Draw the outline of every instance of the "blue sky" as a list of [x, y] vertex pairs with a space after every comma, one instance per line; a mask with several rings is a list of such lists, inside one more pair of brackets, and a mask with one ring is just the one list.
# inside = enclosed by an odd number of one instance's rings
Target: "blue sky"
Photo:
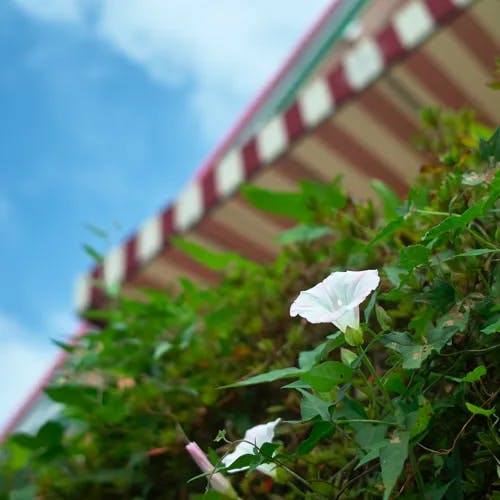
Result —
[[[309, 26], [327, 5], [329, 0], [290, 3], [286, 0], [210, 0], [3, 0], [0, 9], [0, 195], [0, 427], [55, 356], [49, 338], [65, 339], [77, 325], [72, 312], [73, 279], [90, 266], [90, 258], [81, 250], [84, 242], [104, 251], [120, 241], [175, 196], [250, 101], [273, 74]], [[87, 228], [88, 223], [103, 229], [108, 235], [104, 241]]]

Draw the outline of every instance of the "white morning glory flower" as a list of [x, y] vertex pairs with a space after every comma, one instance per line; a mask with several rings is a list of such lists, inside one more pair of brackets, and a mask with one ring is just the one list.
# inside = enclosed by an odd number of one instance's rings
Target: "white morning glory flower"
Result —
[[356, 271], [334, 272], [320, 283], [309, 289], [301, 292], [291, 306], [290, 311], [291, 316], [299, 315], [312, 323], [332, 323], [341, 331], [345, 333], [348, 327], [355, 330], [359, 330], [359, 306], [374, 289], [379, 285], [380, 279], [377, 270], [367, 270], [363, 271]]
[[[227, 468], [239, 458], [244, 455], [250, 454], [254, 455], [254, 446], [259, 448], [265, 443], [272, 442], [274, 435], [274, 428], [280, 423], [281, 419], [279, 418], [274, 421], [268, 423], [255, 426], [247, 430], [243, 440], [238, 444], [233, 452], [223, 457], [222, 462]], [[256, 469], [272, 477], [274, 477], [275, 464], [261, 464]], [[248, 466], [236, 469], [230, 470], [227, 472], [234, 473], [248, 469]]]

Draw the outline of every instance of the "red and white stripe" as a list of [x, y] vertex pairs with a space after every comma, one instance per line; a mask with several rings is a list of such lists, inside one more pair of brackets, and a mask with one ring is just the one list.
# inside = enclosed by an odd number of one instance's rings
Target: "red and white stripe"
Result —
[[[75, 300], [77, 312], [81, 313], [100, 304], [103, 296], [97, 283], [102, 281], [106, 287], [120, 286], [129, 281], [137, 269], [150, 261], [167, 247], [169, 238], [173, 235], [186, 233], [202, 220], [209, 209], [234, 194], [242, 183], [247, 181], [257, 172], [283, 156], [298, 139], [330, 118], [341, 104], [354, 97], [376, 80], [395, 62], [411, 52], [434, 33], [438, 27], [475, 0], [413, 0], [404, 4], [385, 27], [373, 36], [362, 39], [349, 50], [338, 64], [327, 74], [316, 78], [301, 90], [296, 100], [285, 112], [272, 117], [266, 125], [242, 146], [228, 151], [220, 160], [204, 169], [203, 173], [189, 184], [173, 204], [144, 223], [137, 233], [122, 245], [112, 250], [105, 258], [102, 264], [78, 280]], [[342, 131], [338, 130], [339, 138]]]

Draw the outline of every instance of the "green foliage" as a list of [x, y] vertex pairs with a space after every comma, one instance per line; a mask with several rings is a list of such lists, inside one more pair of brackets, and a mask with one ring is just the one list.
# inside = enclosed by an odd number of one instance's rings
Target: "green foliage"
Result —
[[[298, 226], [282, 235], [283, 250], [274, 263], [262, 267], [233, 254], [217, 254], [180, 239], [175, 244], [208, 267], [221, 271], [231, 264], [219, 287], [197, 287], [185, 279], [178, 295], [146, 290], [147, 300], [140, 302], [116, 295], [109, 310], [91, 314], [102, 326], [67, 349], [71, 355], [62, 375], [45, 393], [64, 407], [60, 417], [44, 425], [35, 435], [19, 434], [10, 437], [0, 450], [0, 499], [17, 498], [153, 499], [186, 498], [224, 498], [213, 490], [203, 496], [209, 476], [200, 473], [184, 449], [187, 437], [206, 450], [217, 472], [227, 473], [220, 460], [248, 427], [281, 417], [275, 440], [238, 459], [231, 467], [249, 467], [249, 471], [228, 476], [241, 498], [325, 499], [418, 498], [498, 498], [500, 446], [498, 434], [499, 332], [500, 313], [499, 212], [500, 176], [497, 165], [498, 131], [489, 135], [466, 113], [451, 116], [432, 109], [423, 115], [425, 128], [418, 144], [431, 160], [420, 173], [404, 202], [379, 181], [372, 183], [381, 214], [370, 201], [355, 204], [342, 192], [338, 178], [326, 185], [303, 181], [297, 193], [275, 193], [250, 186], [244, 191], [248, 199], [266, 211], [297, 220]], [[382, 280], [379, 289], [362, 305], [361, 344], [346, 349], [346, 335], [336, 332], [333, 325], [310, 325], [289, 316], [290, 301], [334, 270], [378, 269]], [[277, 466], [274, 480], [254, 469], [272, 461]]]

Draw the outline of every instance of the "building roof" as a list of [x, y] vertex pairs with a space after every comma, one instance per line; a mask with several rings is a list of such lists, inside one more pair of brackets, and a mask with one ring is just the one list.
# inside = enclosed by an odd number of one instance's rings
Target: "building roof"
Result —
[[[215, 283], [219, 277], [171, 244], [171, 236], [177, 235], [216, 251], [236, 251], [253, 260], [267, 262], [276, 255], [278, 248], [274, 238], [290, 222], [258, 212], [243, 199], [238, 189], [247, 181], [262, 187], [294, 191], [300, 178], [328, 180], [340, 173], [353, 197], [368, 196], [370, 178], [379, 178], [402, 194], [423, 161], [410, 145], [411, 136], [416, 132], [419, 120], [418, 111], [422, 106], [436, 105], [453, 108], [469, 105], [478, 111], [479, 118], [488, 124], [498, 123], [500, 116], [500, 96], [492, 94], [485, 86], [499, 50], [499, 34], [495, 24], [500, 15], [500, 8], [497, 0], [375, 0], [359, 14], [362, 35], [354, 42], [338, 39], [315, 67], [313, 78], [309, 78], [286, 108], [267, 117], [263, 125], [255, 117], [265, 108], [287, 71], [280, 71], [280, 76], [256, 101], [233, 132], [172, 204], [150, 218], [125, 242], [111, 250], [102, 263], [81, 278], [76, 288], [76, 306], [79, 313], [103, 306], [106, 300], [103, 290], [120, 286], [127, 294], [136, 295], [139, 287], [164, 288], [175, 284], [181, 275], [198, 282]], [[343, 4], [339, 1], [333, 3], [285, 68], [289, 71]]]

